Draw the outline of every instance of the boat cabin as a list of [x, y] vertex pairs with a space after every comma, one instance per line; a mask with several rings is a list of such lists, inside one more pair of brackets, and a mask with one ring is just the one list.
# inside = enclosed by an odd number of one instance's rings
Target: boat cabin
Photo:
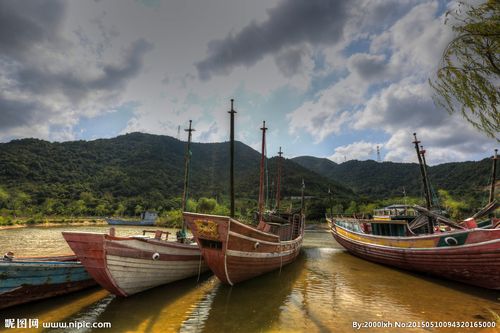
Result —
[[386, 207], [374, 210], [374, 214], [373, 219], [376, 220], [407, 220], [405, 221], [413, 220], [417, 216], [417, 212], [411, 206], [407, 205], [391, 205]]
[[150, 211], [146, 211], [142, 213], [141, 214], [141, 220], [144, 221], [151, 222], [155, 222], [158, 217], [158, 215], [156, 212]]
[[371, 234], [375, 235], [386, 236], [406, 236], [407, 234], [408, 226], [407, 228], [408, 222], [405, 220], [400, 220], [378, 221], [373, 220], [370, 224], [371, 224]]
[[362, 233], [375, 235], [382, 236], [406, 236], [408, 230], [408, 222], [405, 220], [364, 220], [350, 219], [348, 220], [337, 220], [336, 224], [342, 227], [351, 231]]

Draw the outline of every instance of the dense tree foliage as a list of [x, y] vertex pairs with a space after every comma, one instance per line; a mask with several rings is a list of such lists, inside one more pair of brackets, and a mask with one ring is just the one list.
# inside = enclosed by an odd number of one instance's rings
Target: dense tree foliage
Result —
[[448, 13], [448, 21], [451, 25], [456, 35], [443, 52], [441, 63], [434, 81], [429, 81], [436, 93], [435, 101], [451, 113], [459, 110], [464, 117], [478, 129], [499, 140], [500, 126], [500, 113], [498, 109], [500, 104], [500, 0], [489, 0], [476, 6], [460, 2], [456, 8]]
[[[104, 216], [115, 215], [136, 216], [148, 208], [162, 213], [180, 208], [183, 188], [185, 143], [170, 137], [133, 133], [112, 139], [55, 143], [32, 139], [15, 140], [9, 143], [0, 144], [0, 208], [3, 216], [27, 216], [35, 214], [72, 216]], [[203, 211], [226, 214], [228, 199], [229, 143], [192, 143], [191, 174], [189, 188], [189, 210], [196, 211], [198, 205]], [[235, 151], [235, 179], [238, 214], [249, 215], [255, 209], [258, 190], [260, 153], [237, 141]], [[285, 158], [283, 164], [282, 197], [299, 196], [303, 178], [306, 184], [306, 195], [322, 196], [329, 186], [343, 193], [342, 197], [351, 199], [355, 196], [352, 191], [309, 170]], [[276, 177], [276, 157], [268, 160], [270, 181]], [[276, 191], [270, 186], [270, 196]]]
[[[304, 156], [292, 159], [297, 163], [316, 172], [321, 175], [333, 180], [338, 180], [343, 185], [351, 188], [359, 195], [355, 201], [358, 205], [358, 211], [363, 211], [363, 205], [375, 202], [382, 206], [384, 200], [390, 198], [402, 198], [391, 203], [403, 203], [403, 189], [407, 197], [422, 198], [422, 188], [418, 164], [385, 162], [379, 163], [371, 160], [365, 161], [358, 161], [354, 160], [339, 164], [327, 159]], [[467, 208], [462, 208], [461, 211], [468, 210], [472, 211], [482, 206], [487, 202], [489, 185], [491, 184], [491, 170], [492, 162], [490, 158], [486, 158], [481, 161], [475, 162], [459, 162], [447, 163], [429, 167], [429, 177], [433, 191], [443, 203], [447, 200], [457, 200], [463, 203]], [[349, 204], [345, 209], [354, 210]], [[444, 190], [440, 196], [438, 190]], [[412, 203], [423, 203], [421, 201]]]
[[[134, 133], [112, 139], [58, 143], [27, 139], [0, 144], [0, 224], [17, 217], [30, 218], [36, 216], [137, 216], [146, 209], [159, 211], [163, 223], [180, 226], [180, 212], [183, 181], [183, 167], [185, 143], [169, 137]], [[306, 185], [306, 210], [308, 219], [322, 219], [332, 206], [335, 213], [370, 213], [377, 207], [394, 203], [412, 202], [421, 203], [421, 193], [418, 166], [414, 164], [366, 161], [353, 161], [337, 164], [329, 160], [311, 157], [301, 157], [290, 160], [283, 159], [281, 208], [298, 207], [302, 178]], [[203, 144], [194, 142], [189, 197], [187, 209], [191, 211], [228, 215], [228, 143]], [[491, 159], [475, 162], [449, 163], [429, 168], [431, 181], [436, 190], [441, 188], [442, 203], [458, 215], [481, 206], [487, 198]], [[235, 165], [236, 177], [236, 214], [250, 222], [257, 206], [260, 154], [242, 143], [237, 143]], [[269, 178], [268, 207], [275, 207], [277, 157], [268, 159]], [[408, 197], [404, 199], [401, 193], [404, 186]], [[328, 195], [328, 187], [332, 189], [332, 201]]]

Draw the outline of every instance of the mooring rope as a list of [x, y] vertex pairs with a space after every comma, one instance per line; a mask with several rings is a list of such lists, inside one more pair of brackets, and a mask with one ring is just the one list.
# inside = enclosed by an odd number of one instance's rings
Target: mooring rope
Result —
[[199, 259], [200, 257], [199, 262], [198, 273], [197, 282], [199, 282], [201, 274], [201, 267], [202, 259], [202, 255], [200, 252]]

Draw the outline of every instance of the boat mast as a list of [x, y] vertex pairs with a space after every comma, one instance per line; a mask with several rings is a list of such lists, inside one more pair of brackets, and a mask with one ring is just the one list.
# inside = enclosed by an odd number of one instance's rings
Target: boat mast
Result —
[[235, 214], [234, 193], [234, 114], [237, 113], [234, 109], [233, 106], [234, 99], [231, 99], [231, 110], [227, 112], [230, 113], [230, 217], [234, 218]]
[[491, 178], [492, 179], [488, 203], [492, 203], [495, 199], [495, 195], [496, 175], [496, 162], [498, 158], [497, 151], [498, 153], [498, 149], [495, 149], [495, 153], [493, 157], [492, 175]]
[[427, 187], [430, 200], [430, 203], [431, 207], [438, 204], [434, 202], [434, 198], [432, 191], [433, 192], [429, 181], [427, 163], [426, 165], [426, 160], [425, 156], [426, 150], [425, 151], [422, 145], [419, 147], [421, 148], [420, 153], [422, 157], [422, 161], [424, 169], [425, 175], [425, 179], [427, 183]]
[[331, 212], [331, 218], [333, 222], [333, 207], [332, 192], [330, 186], [328, 189], [329, 200]]
[[[415, 141], [414, 140], [415, 147], [417, 154], [418, 159], [424, 188], [424, 192], [426, 201], [426, 207], [429, 211], [431, 207], [430, 193], [428, 185], [428, 182], [424, 165], [423, 164], [421, 153], [419, 147], [420, 140], [419, 142], [416, 136], [416, 133], [413, 133]], [[431, 218], [428, 218], [428, 222], [430, 231], [430, 233], [434, 233], [433, 226], [433, 222]]]
[[304, 192], [305, 188], [305, 184], [304, 179], [302, 179], [302, 183], [301, 196], [301, 214], [304, 214], [305, 212], [305, 196]]
[[280, 193], [281, 173], [281, 164], [283, 152], [282, 153], [281, 147], [279, 147], [278, 158], [277, 164], [278, 164], [277, 184], [276, 197], [276, 211], [279, 211], [280, 205]]
[[[186, 209], [188, 193], [189, 175], [190, 161], [191, 153], [190, 146], [191, 144], [192, 132], [196, 130], [192, 128], [192, 120], [189, 120], [189, 128], [184, 130], [189, 133], [188, 134], [188, 138], [186, 151], [185, 156], [185, 167], [184, 188], [182, 202], [182, 211], [184, 212]], [[182, 230], [185, 234], [186, 228], [185, 221], [182, 226]]]
[[259, 220], [261, 221], [263, 216], [264, 202], [264, 173], [265, 151], [265, 133], [267, 129], [265, 125], [265, 121], [263, 121], [263, 127], [259, 129], [263, 130], [262, 131], [262, 151], [261, 155], [260, 172], [260, 176], [259, 197]]

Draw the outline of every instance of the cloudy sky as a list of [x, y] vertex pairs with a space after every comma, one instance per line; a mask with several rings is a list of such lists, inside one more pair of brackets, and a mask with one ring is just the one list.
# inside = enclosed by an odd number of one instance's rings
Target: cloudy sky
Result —
[[456, 4], [447, 1], [379, 0], [362, 1], [354, 0], [172, 0], [30, 1], [0, 0], [0, 143], [17, 138], [33, 137], [54, 141], [106, 138], [134, 131], [177, 136], [178, 125], [183, 129], [191, 118], [196, 131], [193, 140], [203, 142], [225, 141], [228, 137], [230, 97], [235, 99], [237, 139], [258, 148], [262, 120], [266, 120], [268, 128], [268, 155], [273, 156], [282, 145], [286, 157], [305, 155], [328, 157], [337, 162], [353, 159], [376, 159], [376, 145], [380, 146], [382, 159], [393, 161], [415, 161], [411, 133], [416, 132], [427, 149], [430, 163], [481, 159], [491, 154], [497, 142], [473, 129], [460, 116], [452, 116], [432, 104], [432, 91], [427, 82], [437, 68], [442, 51], [453, 34], [444, 23], [445, 12]]

